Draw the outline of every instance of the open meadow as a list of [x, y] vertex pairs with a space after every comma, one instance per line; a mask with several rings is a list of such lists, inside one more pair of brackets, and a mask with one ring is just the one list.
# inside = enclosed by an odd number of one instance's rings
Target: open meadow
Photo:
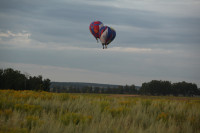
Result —
[[120, 95], [98, 94], [78, 94], [56, 93], [28, 91], [0, 90], [0, 133], [75, 133], [148, 133], [200, 133], [200, 98], [193, 98], [166, 96], [161, 97], [151, 96], [126, 96]]

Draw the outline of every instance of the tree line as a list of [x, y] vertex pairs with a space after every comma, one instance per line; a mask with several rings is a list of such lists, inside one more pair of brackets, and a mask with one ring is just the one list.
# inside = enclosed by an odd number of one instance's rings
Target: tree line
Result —
[[[52, 92], [56, 92], [77, 93], [91, 93], [122, 94], [130, 94], [151, 95], [169, 95], [180, 96], [178, 95], [187, 96], [195, 96], [200, 95], [200, 90], [195, 83], [188, 83], [184, 81], [176, 83], [172, 83], [169, 81], [155, 80], [151, 80], [153, 81], [143, 83], [141, 87], [139, 88], [138, 88], [134, 85], [130, 85], [114, 87], [100, 87], [86, 86], [82, 87], [70, 86], [69, 87], [63, 86], [54, 86], [51, 90]], [[50, 79], [43, 79], [41, 75], [37, 76], [29, 76], [29, 74], [23, 74], [19, 71], [17, 70], [13, 70], [12, 68], [9, 68], [5, 69], [0, 69], [0, 89], [4, 89], [25, 90], [39, 90], [50, 91], [50, 83], [51, 85]]]
[[43, 77], [41, 75], [37, 76], [29, 76], [29, 74], [23, 74], [19, 71], [17, 70], [13, 70], [12, 68], [9, 68], [5, 69], [0, 69], [0, 89], [6, 89], [23, 90], [38, 90], [49, 91], [50, 87], [50, 79], [43, 79]]
[[111, 87], [107, 86], [109, 87], [100, 87], [86, 86], [82, 87], [72, 86], [67, 87], [65, 86], [55, 86], [50, 90], [53, 92], [57, 92], [64, 93], [62, 92], [69, 93], [96, 93], [113, 94], [138, 94], [138, 90], [136, 89], [135, 85], [131, 85], [131, 86], [126, 85], [126, 86]]
[[139, 94], [152, 95], [172, 95], [176, 96], [180, 95], [185, 96], [191, 96], [200, 95], [200, 89], [198, 89], [197, 85], [193, 83], [188, 83], [184, 81], [176, 83], [173, 83], [173, 84], [169, 81], [155, 80], [150, 81], [152, 82], [143, 83], [142, 86], [139, 91], [141, 93]]
[[184, 82], [186, 81], [175, 83], [172, 84], [170, 81], [155, 80], [152, 80], [152, 81], [145, 83], [144, 82], [140, 88], [136, 88], [136, 86], [134, 85], [130, 85], [114, 87], [98, 87], [86, 86], [82, 87], [70, 86], [54, 86], [51, 91], [56, 92], [75, 93], [96, 93], [115, 94], [131, 94], [150, 95], [158, 95], [156, 96], [163, 95], [169, 95], [180, 96], [178, 95], [187, 96], [195, 96], [200, 95], [200, 89], [198, 89], [196, 84], [190, 83]]

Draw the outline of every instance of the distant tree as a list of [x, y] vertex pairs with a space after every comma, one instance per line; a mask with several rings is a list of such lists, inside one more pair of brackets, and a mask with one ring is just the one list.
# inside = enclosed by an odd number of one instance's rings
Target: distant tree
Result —
[[93, 90], [94, 93], [99, 93], [100, 89], [99, 87], [95, 87]]
[[50, 79], [44, 79], [43, 82], [43, 87], [44, 91], [50, 91], [50, 86], [51, 82], [50, 84]]
[[122, 93], [125, 94], [137, 94], [137, 89], [136, 91], [135, 85], [130, 85], [132, 86], [127, 85], [123, 87], [121, 87], [121, 90], [123, 90]]
[[169, 81], [153, 80], [152, 81], [147, 83], [143, 83], [141, 88], [140, 91], [141, 94], [154, 95], [169, 95], [171, 92], [171, 83]]
[[117, 94], [123, 94], [123, 91], [124, 87], [120, 85], [121, 86], [118, 86]]
[[48, 91], [50, 87], [50, 80], [48, 79], [44, 79], [44, 82], [43, 80], [41, 75], [40, 74], [37, 78], [36, 76], [32, 77], [27, 74], [28, 73], [22, 74], [20, 71], [12, 69], [13, 68], [9, 68], [5, 69], [0, 69], [0, 89], [6, 89], [23, 90], [43, 90]]
[[132, 94], [137, 94], [138, 92], [135, 86], [136, 85], [132, 85], [128, 88], [130, 88], [130, 91], [128, 91]]
[[176, 96], [178, 95], [189, 96], [198, 95], [200, 94], [200, 90], [198, 89], [196, 84], [190, 83], [185, 82], [185, 81], [172, 84], [168, 81], [164, 81], [152, 80], [152, 81], [147, 83], [143, 83], [141, 88], [140, 89], [140, 94], [151, 95], [168, 95], [172, 94]]
[[21, 71], [14, 70], [11, 68], [10, 68], [3, 70], [2, 68], [0, 71], [1, 77], [0, 81], [1, 83], [0, 87], [1, 86], [0, 88], [3, 89], [9, 89], [22, 90], [24, 89], [25, 77], [24, 75], [19, 72]]
[[190, 83], [188, 83], [184, 81], [182, 82], [174, 83], [172, 86], [172, 88], [174, 95], [180, 95], [189, 96], [198, 95], [199, 91], [196, 84]]
[[197, 93], [196, 95], [200, 95], [200, 88], [198, 88]]
[[31, 75], [28, 81], [28, 86], [27, 84], [28, 88], [28, 89], [33, 90], [43, 90], [44, 86], [43, 85], [42, 77], [40, 74], [38, 77], [34, 76], [32, 77]]
[[139, 91], [140, 94], [148, 95], [150, 90], [149, 89], [149, 83], [145, 83], [147, 82], [143, 83], [142, 84], [142, 85]]
[[3, 70], [4, 69], [0, 69], [0, 89], [3, 89], [4, 83]]
[[127, 85], [126, 84], [123, 90], [123, 93], [126, 94], [130, 93], [130, 87]]

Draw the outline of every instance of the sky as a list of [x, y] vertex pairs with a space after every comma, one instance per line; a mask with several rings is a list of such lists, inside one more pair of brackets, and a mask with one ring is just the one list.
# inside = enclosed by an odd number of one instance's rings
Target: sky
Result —
[[[24, 0], [0, 0], [0, 68], [12, 68], [33, 76], [41, 75], [45, 78], [49, 78], [51, 81], [68, 82], [83, 82], [100, 83], [124, 85], [135, 85], [140, 86], [145, 82], [149, 82], [152, 80], [164, 80], [171, 81], [172, 83], [185, 81], [197, 84], [200, 88], [200, 0], [101, 0], [36, 0], [32, 1]], [[109, 26], [115, 29], [116, 33], [116, 38], [108, 45], [108, 49], [102, 49], [101, 43], [97, 43], [95, 39], [91, 34], [89, 30], [90, 23], [97, 20], [101, 21], [105, 25]]]

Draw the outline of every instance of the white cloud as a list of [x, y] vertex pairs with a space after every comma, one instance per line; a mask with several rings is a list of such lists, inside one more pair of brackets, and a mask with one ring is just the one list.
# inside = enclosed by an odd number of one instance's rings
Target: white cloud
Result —
[[[146, 48], [128, 47], [116, 47], [111, 46], [107, 49], [102, 50], [104, 49], [97, 47], [98, 48], [85, 47], [73, 46], [73, 43], [81, 43], [83, 46], [87, 43], [74, 40], [76, 41], [69, 43], [63, 43], [45, 42], [41, 42], [31, 39], [31, 33], [25, 32], [25, 31], [17, 33], [14, 33], [10, 31], [6, 31], [8, 32], [0, 32], [0, 46], [1, 48], [3, 44], [3, 48], [27, 48], [31, 49], [32, 48], [36, 49], [40, 49], [60, 51], [70, 50], [77, 51], [87, 51], [108, 52], [115, 52], [134, 53], [157, 53], [162, 54], [169, 53], [169, 50], [159, 49]], [[129, 28], [129, 26], [122, 26], [122, 30], [123, 29]], [[101, 45], [100, 43], [96, 45]], [[6, 47], [5, 45], [6, 43]], [[5, 38], [7, 39], [4, 39]], [[11, 46], [13, 47], [10, 47]]]
[[0, 32], [0, 48], [2, 44], [3, 46], [4, 44], [4, 48], [5, 47], [9, 46], [8, 47], [12, 46], [17, 47], [25, 47], [30, 46], [31, 39], [30, 38], [31, 34], [25, 31], [19, 32], [20, 33], [15, 33], [11, 31], [6, 31], [8, 32]]
[[8, 30], [7, 32], [0, 32], [0, 37], [18, 37], [27, 38], [31, 36], [31, 34], [25, 31], [23, 31], [19, 33], [14, 33]]

